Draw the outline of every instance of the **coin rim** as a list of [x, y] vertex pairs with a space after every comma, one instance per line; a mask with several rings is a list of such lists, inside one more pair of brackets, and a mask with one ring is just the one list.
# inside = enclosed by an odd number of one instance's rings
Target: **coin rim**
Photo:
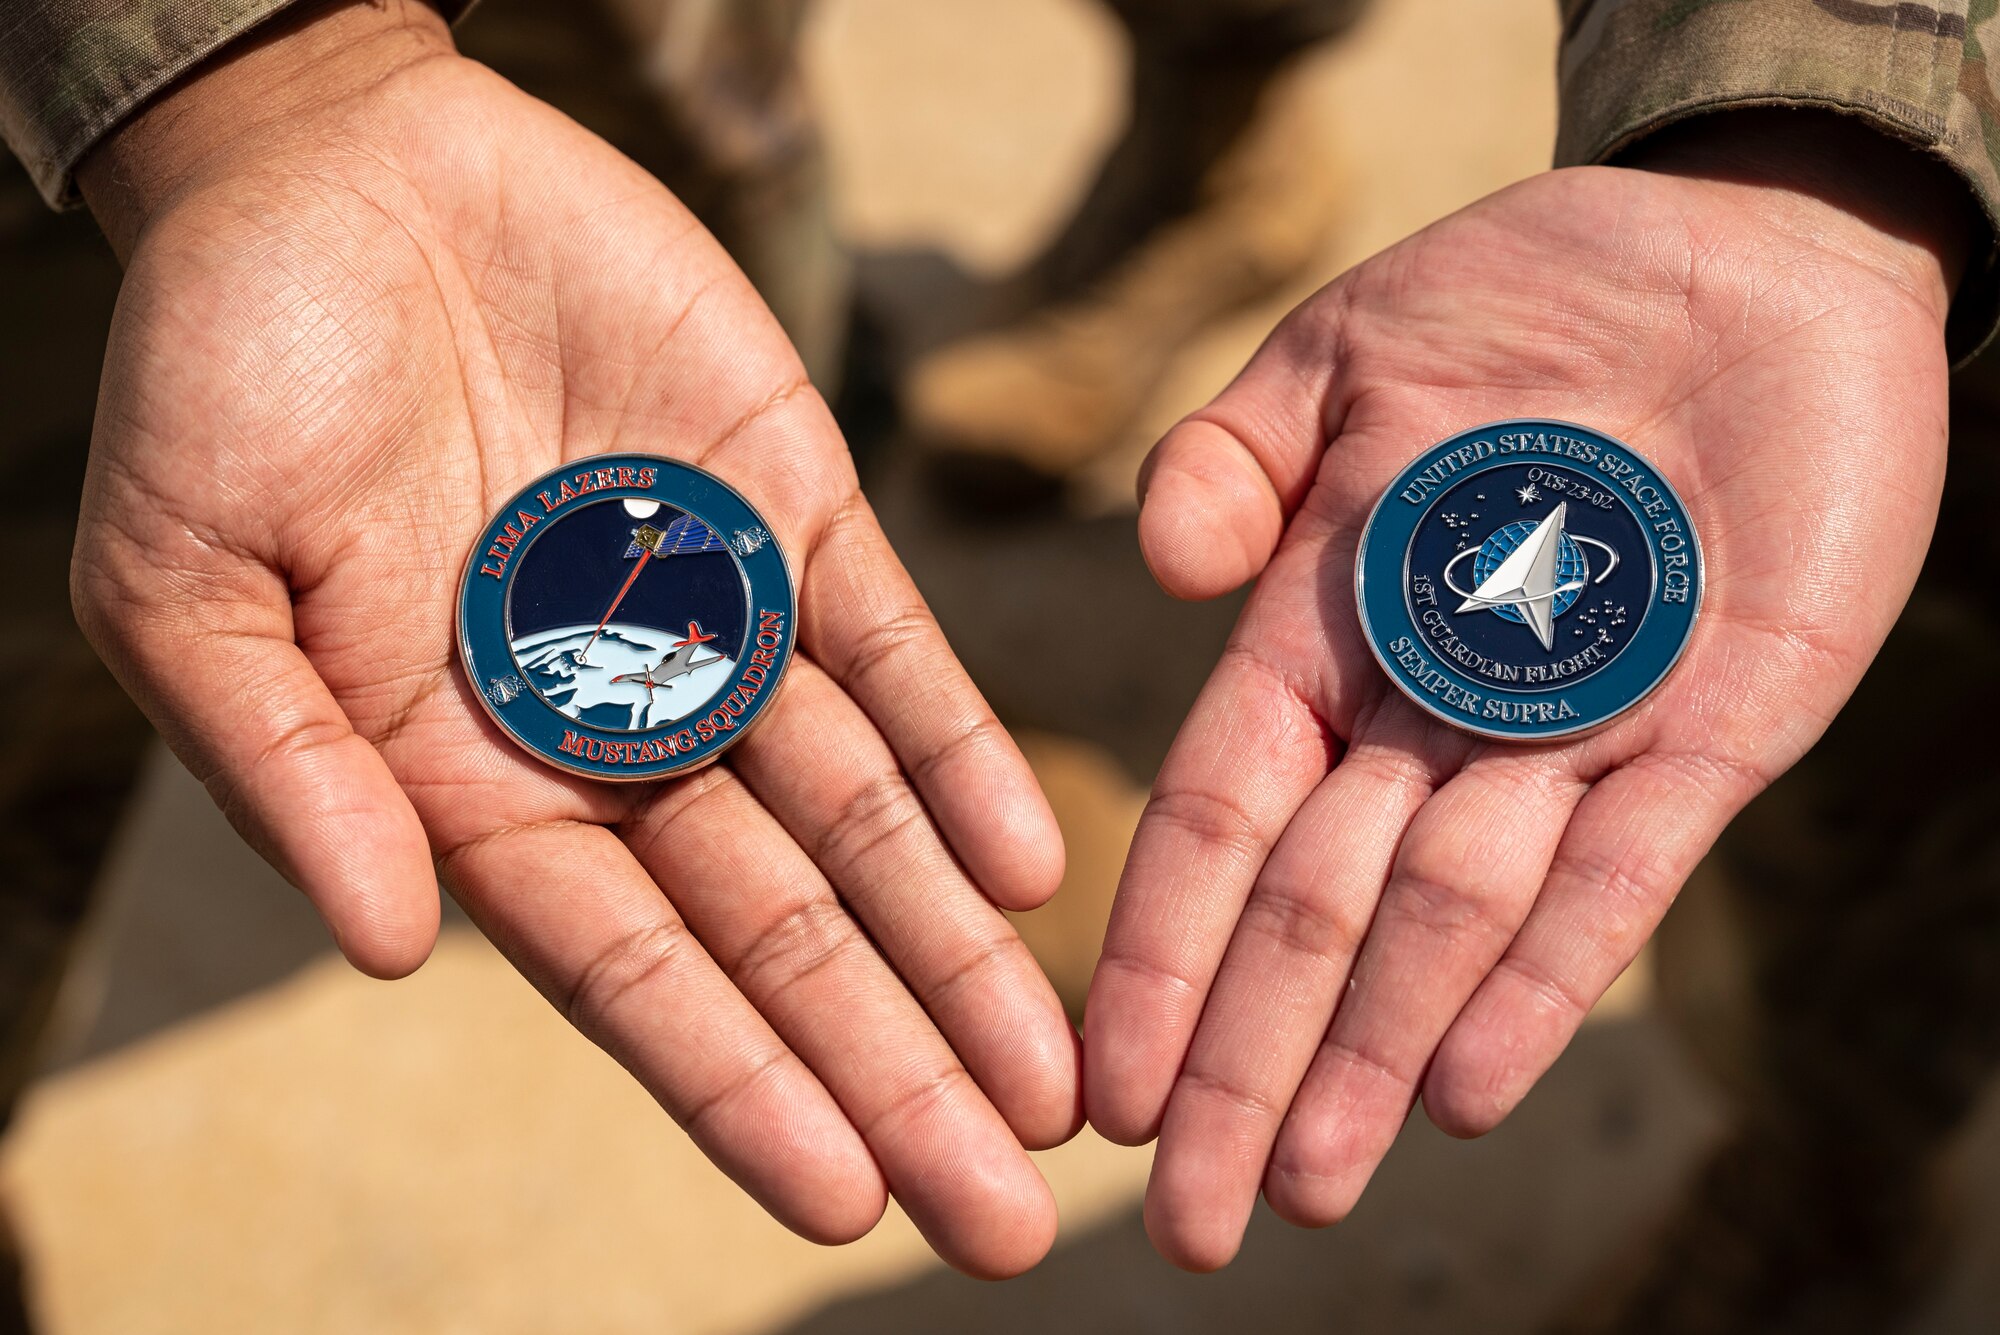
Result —
[[[495, 509], [479, 527], [461, 570], [455, 612], [460, 670], [478, 704], [499, 730], [516, 748], [546, 766], [580, 777], [609, 783], [643, 783], [672, 779], [694, 773], [718, 760], [760, 722], [773, 705], [786, 680], [798, 636], [799, 598], [787, 556], [765, 516], [738, 488], [714, 472], [679, 459], [635, 450], [569, 459], [539, 474], [510, 494], [510, 501]], [[487, 698], [475, 676], [464, 605], [484, 535], [509, 504], [531, 494], [536, 485], [575, 468], [601, 466], [600, 460], [639, 459], [699, 474], [735, 497], [767, 533], [787, 590], [793, 622], [775, 678], [769, 681], [765, 701], [747, 721], [739, 724], [721, 745], [683, 762], [637, 774], [596, 771], [552, 758], [510, 728]], [[606, 499], [654, 498], [690, 514], [694, 512], [668, 499], [651, 495], [649, 489], [606, 488]], [[752, 581], [732, 548], [730, 555], [747, 585]], [[754, 614], [755, 599], [749, 600]]]
[[[1368, 649], [1392, 685], [1404, 698], [1449, 727], [1481, 738], [1526, 747], [1573, 740], [1606, 728], [1645, 700], [1673, 673], [1693, 640], [1706, 594], [1709, 569], [1692, 508], [1655, 462], [1620, 437], [1596, 427], [1559, 418], [1516, 417], [1480, 423], [1441, 437], [1396, 470], [1376, 499], [1356, 546], [1354, 579], [1357, 614]], [[1365, 578], [1370, 538], [1398, 481], [1420, 460], [1453, 442], [1505, 427], [1516, 427], [1530, 424], [1583, 431], [1617, 446], [1650, 469], [1654, 480], [1673, 498], [1684, 516], [1698, 575], [1686, 633], [1660, 673], [1632, 699], [1604, 717], [1530, 736], [1492, 730], [1455, 718], [1407, 688], [1383, 652], [1369, 618]], [[1655, 578], [1660, 574], [1654, 556]]]

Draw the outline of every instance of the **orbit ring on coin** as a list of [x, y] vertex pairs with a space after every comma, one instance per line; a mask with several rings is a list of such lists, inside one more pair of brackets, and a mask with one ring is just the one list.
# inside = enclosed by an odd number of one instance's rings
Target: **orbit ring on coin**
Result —
[[1356, 565], [1356, 594], [1362, 629], [1371, 651], [1397, 688], [1428, 713], [1455, 728], [1496, 740], [1534, 743], [1572, 737], [1601, 727], [1645, 698], [1671, 671], [1688, 645], [1699, 611], [1706, 574], [1700, 546], [1687, 505], [1656, 467], [1626, 443], [1591, 428], [1551, 419], [1514, 419], [1469, 429], [1430, 447], [1398, 474], [1377, 502], [1362, 535]]
[[720, 478], [685, 463], [647, 454], [623, 453], [576, 459], [528, 483], [486, 523], [466, 563], [459, 596], [458, 635], [463, 666], [482, 706], [508, 738], [548, 765], [589, 778], [627, 782], [671, 777], [708, 764], [745, 735], [767, 709], [785, 674], [796, 636], [797, 599], [784, 555], [756, 508]]

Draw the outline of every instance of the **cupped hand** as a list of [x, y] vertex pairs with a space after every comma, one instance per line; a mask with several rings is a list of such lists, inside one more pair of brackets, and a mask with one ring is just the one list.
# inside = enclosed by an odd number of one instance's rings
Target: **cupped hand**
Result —
[[[1053, 1200], [1022, 1148], [1062, 1141], [1079, 1122], [1076, 1040], [1050, 987], [996, 906], [1031, 908], [1061, 879], [1060, 837], [1028, 769], [958, 665], [871, 514], [832, 418], [759, 298], [708, 235], [655, 180], [578, 126], [452, 51], [441, 22], [421, 4], [323, 5], [262, 33], [153, 108], [85, 164], [85, 192], [130, 264], [110, 341], [74, 570], [78, 614], [96, 645], [241, 831], [314, 901], [350, 960], [385, 977], [417, 967], [437, 931], [436, 870], [481, 927], [570, 1021], [632, 1071], [717, 1163], [794, 1230], [830, 1242], [865, 1234], [892, 1191], [944, 1258], [976, 1274], [1012, 1274], [1039, 1260], [1054, 1235]], [[799, 582], [801, 652], [767, 718], [722, 763], [675, 782], [616, 787], [573, 778], [537, 763], [500, 736], [471, 695], [454, 657], [455, 588], [471, 543], [500, 501], [558, 463], [616, 449], [662, 453], [717, 472], [763, 511]]]
[[[1560, 1053], [1591, 1006], [1634, 956], [1723, 824], [1819, 737], [1878, 649], [1913, 585], [1935, 517], [1945, 464], [1945, 278], [1965, 233], [1963, 189], [1865, 128], [1734, 115], [1660, 146], [1650, 171], [1598, 168], [1548, 173], [1491, 196], [1353, 269], [1289, 316], [1232, 386], [1162, 440], [1147, 468], [1140, 528], [1147, 559], [1169, 592], [1208, 597], [1262, 572], [1225, 652], [1165, 762], [1132, 850], [1086, 1013], [1086, 1105], [1093, 1124], [1117, 1141], [1160, 1140], [1145, 1207], [1149, 1233], [1170, 1260], [1209, 1269], [1233, 1256], [1259, 1190], [1286, 1219], [1322, 1226], [1349, 1212], [1419, 1096], [1433, 1123], [1469, 1136], [1495, 1127]], [[1436, 722], [1396, 691], [1363, 644], [1353, 595], [1357, 540], [1381, 489], [1419, 452], [1466, 427], [1518, 415], [1579, 421], [1626, 440], [1652, 461], [1686, 498], [1705, 548], [1706, 598], [1686, 657], [1655, 695], [1602, 731], [1558, 746], [1479, 741]]]

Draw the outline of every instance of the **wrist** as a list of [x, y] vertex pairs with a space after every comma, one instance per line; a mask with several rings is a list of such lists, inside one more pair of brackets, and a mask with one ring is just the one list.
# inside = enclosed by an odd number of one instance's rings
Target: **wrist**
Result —
[[1768, 224], [1859, 261], [1932, 305], [1942, 325], [1975, 243], [1986, 229], [1966, 184], [1940, 161], [1854, 117], [1828, 111], [1749, 108], [1698, 116], [1652, 134], [1616, 158], [1614, 165], [1711, 182], [1763, 215]]
[[419, 0], [305, 0], [271, 19], [204, 62], [100, 141], [78, 166], [77, 181], [83, 198], [121, 258], [128, 256], [145, 225], [179, 195], [259, 161], [316, 114], [358, 97], [410, 65], [454, 53], [448, 27], [436, 8]]

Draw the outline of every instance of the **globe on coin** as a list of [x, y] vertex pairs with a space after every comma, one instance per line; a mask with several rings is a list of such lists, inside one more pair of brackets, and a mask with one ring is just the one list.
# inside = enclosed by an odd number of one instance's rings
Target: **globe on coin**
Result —
[[1515, 419], [1473, 428], [1434, 445], [1405, 468], [1383, 491], [1362, 534], [1356, 567], [1356, 595], [1365, 639], [1391, 681], [1420, 708], [1456, 728], [1498, 740], [1536, 742], [1574, 736], [1602, 726], [1646, 697], [1670, 673], [1689, 641], [1700, 606], [1704, 571], [1694, 524], [1684, 502], [1658, 470], [1630, 446], [1599, 431], [1555, 420]]
[[531, 482], [500, 507], [477, 538], [462, 577], [458, 621], [461, 657], [475, 694], [502, 732], [538, 759], [572, 773], [605, 780], [657, 779], [687, 772], [715, 759], [744, 735], [768, 707], [789, 662], [795, 636], [796, 600], [785, 558], [757, 511], [733, 488], [700, 468], [647, 454], [615, 454], [576, 460]]

